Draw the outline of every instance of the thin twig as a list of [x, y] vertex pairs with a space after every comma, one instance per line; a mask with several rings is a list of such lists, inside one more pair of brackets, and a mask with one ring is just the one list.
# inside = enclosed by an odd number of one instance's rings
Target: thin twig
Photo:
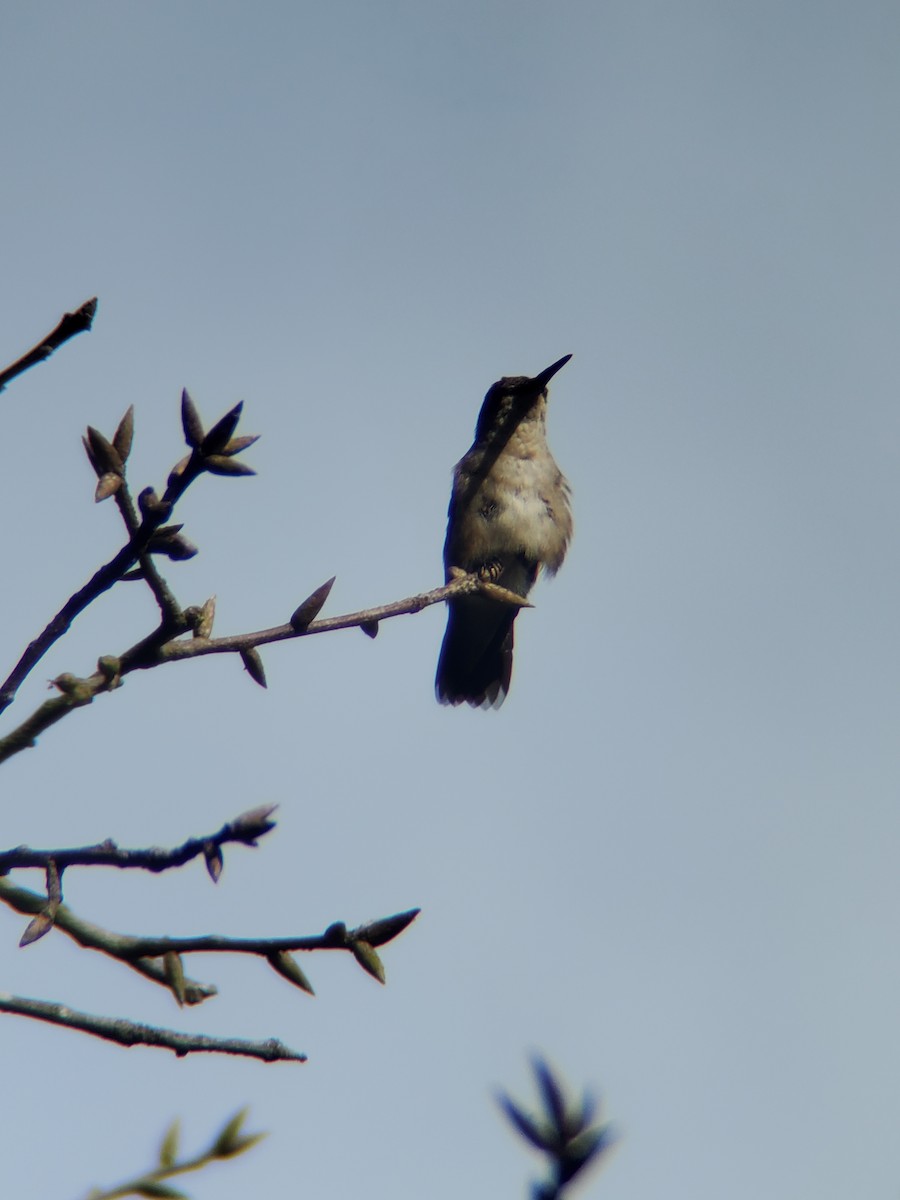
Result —
[[[121, 962], [142, 976], [170, 991], [171, 987], [162, 964], [151, 959], [132, 959], [117, 952], [116, 935], [78, 916], [66, 904], [59, 904], [54, 917], [53, 926], [65, 933], [83, 948], [97, 950]], [[0, 900], [22, 915], [36, 915], [46, 909], [47, 899], [40, 894], [18, 886], [5, 877], [0, 877]], [[218, 989], [212, 984], [186, 979], [184, 983], [183, 1003], [194, 1006], [219, 993]]]
[[48, 868], [52, 862], [58, 871], [75, 866], [110, 866], [122, 869], [136, 868], [158, 873], [183, 865], [197, 857], [210, 855], [211, 847], [221, 847], [229, 842], [255, 847], [257, 840], [275, 827], [275, 822], [269, 819], [276, 806], [272, 805], [252, 810], [225, 824], [218, 832], [199, 838], [189, 838], [179, 846], [169, 849], [158, 847], [122, 849], [112, 839], [90, 846], [45, 850], [21, 846], [0, 853], [0, 876], [16, 868]]
[[98, 301], [96, 297], [82, 304], [75, 312], [64, 314], [57, 326], [31, 350], [15, 362], [0, 372], [0, 391], [4, 390], [10, 381], [28, 369], [50, 357], [62, 345], [77, 334], [90, 330], [97, 308]]
[[[219, 935], [172, 937], [143, 936], [117, 933], [96, 925], [78, 916], [65, 904], [59, 904], [54, 913], [53, 924], [81, 946], [107, 955], [172, 991], [172, 982], [159, 960], [188, 953], [236, 953], [272, 959], [297, 951], [344, 950], [356, 956], [360, 942], [372, 947], [385, 945], [406, 929], [420, 913], [417, 908], [350, 929], [342, 922], [334, 922], [320, 935], [292, 936], [276, 938], [231, 938]], [[34, 915], [46, 910], [47, 899], [40, 894], [13, 884], [8, 878], [0, 875], [0, 900], [24, 915]], [[214, 987], [187, 981], [184, 989], [179, 989], [179, 999], [190, 1004], [199, 1003], [216, 992]]]
[[[168, 584], [154, 563], [152, 555], [144, 551], [138, 558], [141, 573], [157, 601], [163, 621], [175, 628], [183, 618], [182, 610]], [[130, 539], [134, 541], [139, 536], [141, 523], [123, 471], [122, 482], [115, 494], [115, 499]]]
[[276, 1039], [257, 1041], [189, 1034], [133, 1022], [122, 1018], [110, 1018], [78, 1011], [59, 1003], [0, 993], [0, 1011], [28, 1017], [80, 1031], [127, 1047], [142, 1045], [170, 1049], [179, 1057], [198, 1052], [229, 1054], [250, 1057], [266, 1062], [288, 1061], [307, 1062], [307, 1055], [292, 1050]]

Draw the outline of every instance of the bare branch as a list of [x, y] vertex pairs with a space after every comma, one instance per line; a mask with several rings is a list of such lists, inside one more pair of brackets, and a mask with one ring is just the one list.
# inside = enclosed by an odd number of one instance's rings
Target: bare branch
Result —
[[[118, 953], [116, 935], [78, 916], [64, 904], [60, 904], [56, 910], [53, 923], [54, 927], [64, 932], [83, 948], [96, 950], [107, 954], [149, 980], [171, 991], [162, 961], [150, 959], [131, 959]], [[44, 896], [14, 884], [7, 878], [0, 876], [0, 900], [24, 915], [40, 914], [46, 907], [47, 902]], [[184, 986], [184, 1004], [194, 1005], [218, 994], [218, 989], [212, 984], [186, 979]]]
[[[161, 937], [115, 933], [78, 917], [63, 903], [55, 908], [53, 924], [83, 947], [101, 952], [172, 991], [171, 968], [168, 972], [163, 961], [168, 954], [178, 956], [190, 953], [236, 953], [272, 959], [280, 954], [299, 951], [342, 950], [358, 955], [358, 943], [366, 943], [378, 930], [377, 944], [381, 946], [394, 939], [418, 916], [420, 909], [414, 909], [349, 930], [343, 922], [335, 922], [319, 935], [293, 936], [273, 938], [232, 938], [220, 935]], [[29, 915], [41, 914], [47, 907], [46, 897], [17, 885], [0, 875], [0, 899], [18, 912]], [[182, 1002], [189, 1004], [198, 1003], [215, 993], [215, 989], [186, 980], [179, 992]]]
[[90, 330], [97, 308], [98, 301], [96, 297], [81, 305], [75, 312], [64, 314], [57, 326], [30, 351], [0, 372], [0, 391], [4, 390], [8, 383], [23, 372], [48, 358], [62, 345], [77, 334]]
[[234, 843], [255, 847], [258, 839], [275, 828], [275, 822], [269, 819], [277, 806], [272, 805], [254, 809], [225, 824], [218, 832], [199, 838], [190, 838], [180, 845], [170, 849], [155, 847], [136, 849], [122, 849], [111, 839], [86, 847], [40, 850], [22, 846], [0, 853], [0, 876], [16, 868], [53, 868], [58, 872], [73, 866], [110, 866], [122, 869], [137, 868], [159, 873], [185, 864], [194, 858], [208, 855], [211, 847]]
[[[20, 725], [0, 740], [0, 763], [24, 749], [33, 747], [38, 736], [74, 709], [91, 703], [96, 696], [120, 685], [122, 677], [133, 671], [148, 669], [167, 663], [218, 653], [242, 654], [261, 645], [354, 627], [364, 628], [393, 617], [414, 614], [431, 605], [474, 592], [482, 592], [497, 600], [517, 606], [529, 606], [520, 596], [497, 586], [477, 573], [459, 576], [444, 586], [388, 604], [341, 616], [312, 621], [306, 628], [296, 628], [290, 623], [257, 632], [212, 639], [193, 637], [188, 640], [175, 640], [183, 630], [173, 630], [165, 624], [117, 658], [111, 657], [101, 660], [108, 665], [87, 678], [64, 675], [53, 681], [60, 694], [40, 706]], [[18, 666], [11, 679], [18, 673], [21, 677], [9, 693], [9, 700], [30, 669], [19, 672]], [[64, 629], [35, 652], [37, 660]], [[3, 708], [4, 689], [0, 689], [0, 712]], [[118, 669], [111, 674], [109, 665], [114, 663]]]
[[266, 1062], [288, 1061], [307, 1062], [307, 1055], [292, 1050], [275, 1038], [259, 1041], [188, 1034], [138, 1023], [121, 1018], [110, 1018], [78, 1011], [60, 1003], [15, 996], [7, 993], [0, 993], [0, 1011], [28, 1017], [80, 1031], [127, 1047], [142, 1045], [170, 1049], [179, 1057], [192, 1053], [218, 1053], [250, 1057]]

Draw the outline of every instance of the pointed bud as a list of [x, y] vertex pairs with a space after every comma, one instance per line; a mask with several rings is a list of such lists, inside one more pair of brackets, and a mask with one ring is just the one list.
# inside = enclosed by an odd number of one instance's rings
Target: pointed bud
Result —
[[374, 620], [372, 621], [365, 621], [360, 624], [360, 628], [365, 635], [373, 639], [377, 636], [379, 628], [379, 622]]
[[204, 432], [199, 413], [192, 399], [185, 388], [182, 393], [181, 404], [181, 415], [184, 434], [187, 445], [192, 448], [199, 448], [204, 438]]
[[372, 946], [384, 945], [395, 938], [413, 922], [420, 913], [420, 909], [416, 908], [390, 917], [370, 922], [353, 931], [352, 937], [366, 942]]
[[220, 455], [225, 447], [231, 439], [238, 424], [242, 410], [243, 402], [239, 402], [213, 425], [200, 444], [200, 449], [204, 457], [211, 455]]
[[113, 445], [95, 428], [87, 426], [87, 438], [95, 460], [103, 466], [103, 470], [121, 475], [124, 470], [124, 465], [120, 455]]
[[263, 688], [267, 688], [265, 673], [263, 663], [260, 654], [256, 649], [252, 647], [239, 652], [245, 668], [252, 679]]
[[179, 1007], [183, 1007], [185, 1000], [185, 980], [182, 960], [180, 955], [173, 951], [168, 951], [163, 957], [163, 963], [165, 979], [173, 994]]
[[253, 468], [230, 457], [220, 454], [212, 454], [205, 456], [203, 462], [204, 468], [212, 474], [224, 476], [251, 476], [257, 473]]
[[213, 627], [216, 607], [216, 596], [214, 595], [206, 600], [200, 610], [196, 623], [193, 628], [193, 637], [207, 639], [211, 636]]
[[255, 840], [275, 827], [276, 822], [270, 819], [272, 814], [279, 808], [277, 804], [258, 806], [238, 816], [226, 827], [232, 839], [242, 841], [249, 845], [255, 845]]
[[335, 582], [334, 576], [316, 590], [299, 605], [292, 615], [289, 622], [293, 629], [299, 632], [304, 631], [318, 615], [325, 603]]
[[99, 477], [104, 474], [104, 467], [94, 454], [87, 437], [82, 436], [82, 442], [87, 456], [96, 475]]
[[224, 865], [223, 853], [220, 846], [214, 842], [208, 842], [204, 844], [203, 852], [208, 872], [213, 882], [217, 883], [221, 875]]
[[231, 438], [228, 442], [218, 453], [227, 456], [232, 456], [241, 452], [259, 440], [260, 435], [245, 435]]
[[130, 454], [133, 442], [134, 426], [134, 406], [131, 404], [121, 420], [113, 437], [113, 445], [124, 465]]
[[19, 946], [23, 948], [41, 938], [53, 928], [54, 920], [54, 914], [46, 909], [34, 917], [28, 924], [19, 941]]
[[375, 949], [367, 942], [360, 940], [353, 940], [350, 944], [349, 948], [360, 965], [381, 984], [385, 984], [385, 973], [383, 964]]
[[276, 951], [267, 956], [269, 963], [276, 972], [295, 986], [311, 995], [315, 994], [312, 986], [307, 977], [298, 964], [294, 956], [287, 951]]

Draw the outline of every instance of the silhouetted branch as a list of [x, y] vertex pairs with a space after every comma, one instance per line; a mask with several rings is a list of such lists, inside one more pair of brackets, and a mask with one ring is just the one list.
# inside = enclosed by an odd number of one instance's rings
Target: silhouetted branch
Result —
[[188, 1034], [122, 1019], [105, 1017], [78, 1011], [60, 1003], [15, 996], [7, 993], [0, 993], [0, 1011], [28, 1017], [82, 1032], [128, 1047], [140, 1045], [170, 1049], [179, 1057], [192, 1053], [218, 1053], [250, 1057], [266, 1062], [289, 1061], [306, 1062], [307, 1055], [291, 1050], [276, 1038], [258, 1041]]
[[31, 367], [46, 360], [62, 345], [77, 334], [90, 330], [97, 308], [98, 301], [96, 297], [84, 303], [76, 312], [65, 314], [53, 331], [25, 355], [0, 372], [0, 391], [4, 390], [10, 381]]
[[132, 935], [113, 932], [79, 917], [66, 905], [57, 902], [48, 916], [48, 897], [13, 884], [8, 878], [0, 876], [0, 900], [18, 912], [35, 917], [22, 937], [26, 946], [56, 927], [84, 948], [99, 951], [172, 991], [179, 1003], [197, 1004], [216, 992], [216, 988], [184, 979], [180, 964], [181, 955], [192, 953], [236, 953], [264, 958], [272, 969], [311, 994], [312, 989], [303, 973], [290, 957], [292, 953], [334, 950], [348, 951], [368, 973], [384, 984], [384, 970], [375, 948], [389, 943], [414, 921], [420, 910], [413, 909], [348, 930], [344, 922], [335, 922], [319, 935], [291, 936], [272, 938], [231, 938], [219, 935], [168, 937]]
[[[192, 451], [171, 470], [162, 499], [148, 486], [137, 496], [141, 515], [139, 524], [125, 486], [125, 462], [131, 447], [131, 434], [121, 435], [129, 416], [126, 412], [112, 443], [90, 426], [83, 444], [98, 478], [97, 500], [125, 492], [120, 507], [130, 534], [128, 543], [68, 600], [40, 634], [30, 644], [0, 689], [0, 713], [12, 702], [20, 685], [52, 645], [69, 630], [73, 620], [110, 587], [128, 576], [134, 564], [153, 552], [175, 559], [191, 558], [197, 549], [181, 536], [180, 526], [166, 526], [173, 509], [190, 485], [203, 474], [253, 475], [253, 470], [233, 458], [257, 440], [255, 436], [231, 438], [243, 407], [239, 402], [204, 435], [194, 405], [186, 391], [182, 394], [182, 412], [185, 434]], [[188, 630], [189, 622], [157, 573], [148, 579], [163, 611], [163, 625], [154, 638], [165, 641]], [[58, 720], [66, 706], [43, 707], [43, 729]]]
[[90, 846], [49, 850], [39, 850], [21, 846], [0, 853], [0, 876], [16, 868], [47, 868], [51, 863], [59, 873], [72, 866], [110, 866], [122, 869], [135, 868], [158, 872], [181, 866], [198, 856], [204, 856], [213, 881], [217, 882], [222, 870], [221, 855], [214, 852], [226, 844], [235, 842], [255, 848], [258, 839], [275, 828], [275, 822], [269, 819], [278, 806], [270, 805], [251, 810], [224, 825], [218, 832], [199, 838], [189, 838], [179, 846], [169, 849], [154, 847], [138, 849], [122, 849], [112, 839]]

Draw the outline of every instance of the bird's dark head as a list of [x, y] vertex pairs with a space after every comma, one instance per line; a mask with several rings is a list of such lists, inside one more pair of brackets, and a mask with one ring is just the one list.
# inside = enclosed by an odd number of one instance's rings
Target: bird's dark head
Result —
[[534, 377], [503, 377], [491, 386], [485, 396], [476, 427], [476, 441], [483, 441], [502, 432], [508, 435], [535, 405], [539, 399], [546, 398], [549, 381], [573, 356], [566, 355]]

